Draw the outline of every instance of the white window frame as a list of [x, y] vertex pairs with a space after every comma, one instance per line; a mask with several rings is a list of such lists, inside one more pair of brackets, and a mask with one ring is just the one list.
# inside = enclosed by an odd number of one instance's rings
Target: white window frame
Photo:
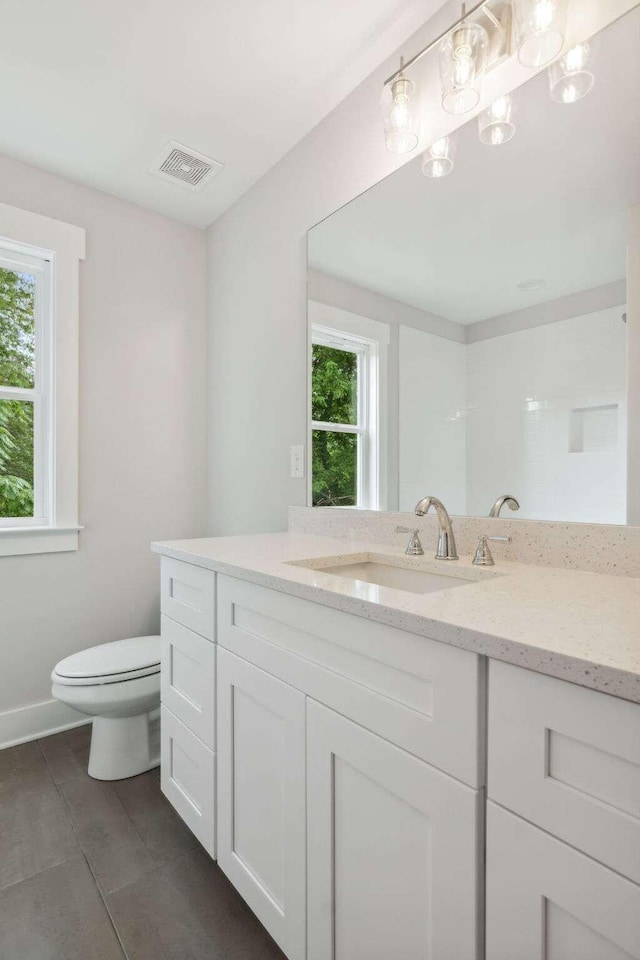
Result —
[[312, 439], [314, 430], [349, 433], [357, 436], [357, 475], [356, 508], [375, 510], [380, 509], [380, 428], [379, 349], [378, 341], [323, 325], [311, 323], [310, 352], [316, 344], [353, 353], [357, 356], [357, 421], [356, 425], [332, 423], [310, 420], [308, 445], [309, 453], [309, 504], [312, 505]]
[[33, 389], [0, 386], [0, 399], [27, 400], [34, 403], [34, 485], [35, 489], [34, 516], [30, 518], [0, 518], [0, 556], [75, 550], [78, 546], [78, 419], [78, 332], [79, 310], [79, 261], [85, 257], [85, 231], [81, 228], [0, 203], [0, 264], [10, 269], [18, 268], [36, 275], [36, 377]]

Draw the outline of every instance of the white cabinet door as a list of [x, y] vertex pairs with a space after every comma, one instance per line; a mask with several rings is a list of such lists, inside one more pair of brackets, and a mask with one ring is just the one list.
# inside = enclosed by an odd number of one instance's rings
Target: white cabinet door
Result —
[[161, 619], [161, 632], [163, 640], [161, 679], [161, 702], [211, 749], [215, 749], [215, 644], [178, 623], [163, 615]]
[[489, 801], [487, 812], [487, 943], [486, 960], [640, 960], [640, 887], [516, 816]]
[[164, 704], [161, 709], [161, 787], [163, 792], [188, 826], [211, 856], [215, 858], [215, 758], [213, 752], [167, 708]]
[[640, 705], [492, 659], [490, 664], [488, 797], [630, 879], [640, 884]]
[[192, 564], [164, 556], [161, 563], [161, 612], [165, 615], [213, 642], [215, 638], [215, 573]]
[[308, 960], [471, 960], [481, 955], [478, 913], [481, 900], [481, 793], [466, 786], [347, 719], [311, 700], [307, 702], [307, 774]]
[[305, 696], [300, 692], [225, 650], [219, 649], [217, 665], [218, 783], [218, 863], [290, 960], [304, 960], [306, 947], [305, 842]]

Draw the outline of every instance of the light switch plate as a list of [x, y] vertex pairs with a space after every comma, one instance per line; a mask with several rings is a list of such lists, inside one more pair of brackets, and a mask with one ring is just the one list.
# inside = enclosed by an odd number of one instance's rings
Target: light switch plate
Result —
[[304, 445], [294, 445], [290, 447], [290, 474], [292, 479], [304, 479], [305, 474], [304, 457]]

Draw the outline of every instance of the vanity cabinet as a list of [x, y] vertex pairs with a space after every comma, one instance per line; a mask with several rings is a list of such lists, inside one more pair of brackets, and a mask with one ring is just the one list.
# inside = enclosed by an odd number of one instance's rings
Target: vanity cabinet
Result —
[[162, 790], [291, 960], [640, 960], [640, 705], [498, 661], [488, 662], [476, 654], [326, 606], [168, 558], [162, 558]]

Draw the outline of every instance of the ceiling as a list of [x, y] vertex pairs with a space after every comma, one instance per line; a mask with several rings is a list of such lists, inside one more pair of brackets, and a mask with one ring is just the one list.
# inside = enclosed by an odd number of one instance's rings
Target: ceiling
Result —
[[[595, 87], [587, 97], [573, 105], [556, 104], [550, 100], [546, 71], [517, 91], [517, 132], [512, 141], [496, 148], [480, 143], [475, 119], [458, 132], [456, 165], [451, 175], [438, 181], [422, 176], [418, 157], [313, 229], [309, 235], [309, 266], [453, 321], [469, 324], [622, 279], [625, 275], [627, 208], [640, 198], [640, 7], [601, 33], [594, 57]], [[515, 285], [534, 278], [546, 281], [542, 289], [521, 292]]]
[[[301, 0], [110, 0], [106, 2], [22, 0], [5, 5], [0, 38], [0, 151], [202, 228], [212, 222], [329, 112], [439, 7], [442, 0]], [[198, 194], [151, 176], [147, 170], [170, 140], [176, 140], [225, 164], [224, 170]]]

